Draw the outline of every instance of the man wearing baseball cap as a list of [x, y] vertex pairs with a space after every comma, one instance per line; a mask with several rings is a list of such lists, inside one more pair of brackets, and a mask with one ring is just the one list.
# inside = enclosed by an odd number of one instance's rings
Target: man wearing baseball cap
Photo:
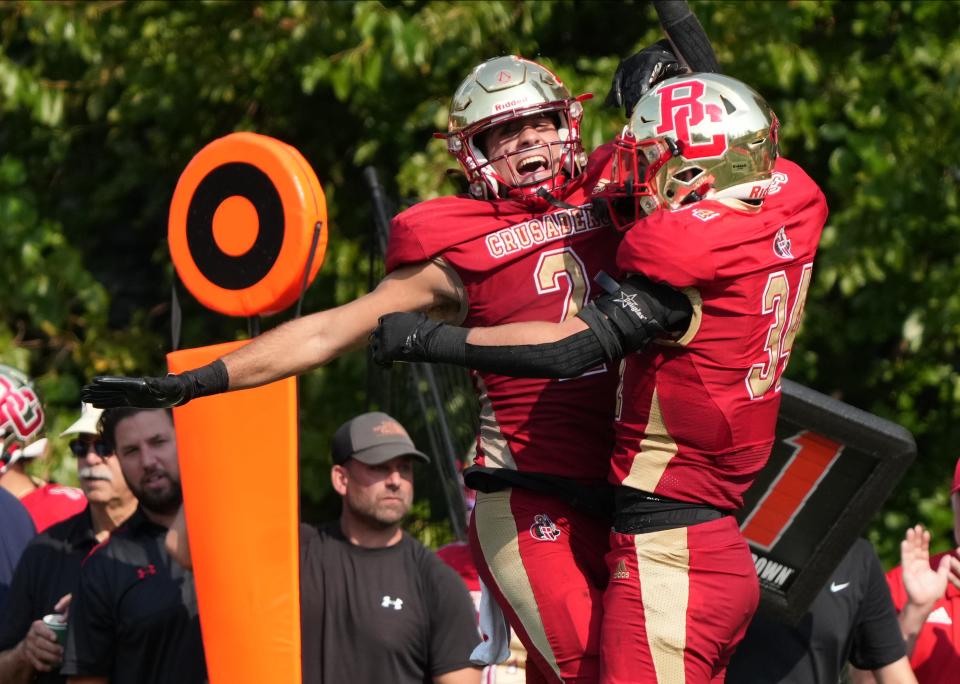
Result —
[[[956, 683], [960, 667], [960, 561], [957, 548], [933, 556], [929, 555], [930, 533], [920, 524], [908, 529], [901, 545], [901, 565], [890, 571], [887, 576], [895, 606], [899, 612], [900, 627], [906, 643], [911, 665], [920, 684]], [[954, 523], [954, 542], [960, 547], [960, 459], [956, 463], [950, 494]]]
[[42, 620], [44, 615], [64, 612], [78, 583], [81, 563], [95, 546], [106, 539], [114, 529], [134, 512], [138, 503], [122, 476], [118, 459], [98, 434], [98, 422], [102, 411], [84, 403], [79, 418], [60, 435], [71, 438], [69, 443], [72, 454], [76, 457], [80, 484], [88, 503], [82, 511], [50, 527], [33, 540], [23, 554], [13, 577], [7, 610], [0, 624], [0, 682], [15, 684], [34, 681], [49, 684], [66, 682], [59, 672], [64, 650], [56, 635]]
[[403, 426], [383, 412], [364, 413], [341, 426], [333, 437], [331, 482], [343, 501], [340, 520], [320, 526], [301, 525], [301, 589], [303, 684], [363, 682], [479, 684], [481, 671], [470, 664], [469, 655], [479, 641], [471, 599], [459, 577], [424, 546], [402, 530], [401, 524], [413, 502], [413, 462], [429, 462], [429, 458], [415, 447]]

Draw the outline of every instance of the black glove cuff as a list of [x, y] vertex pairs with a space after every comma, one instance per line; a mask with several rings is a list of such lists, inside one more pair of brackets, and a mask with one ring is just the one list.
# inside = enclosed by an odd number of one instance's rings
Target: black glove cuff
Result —
[[174, 377], [180, 381], [184, 391], [182, 399], [176, 404], [180, 405], [196, 398], [226, 392], [229, 388], [229, 376], [225, 365], [222, 360], [219, 359], [205, 366], [185, 372]]

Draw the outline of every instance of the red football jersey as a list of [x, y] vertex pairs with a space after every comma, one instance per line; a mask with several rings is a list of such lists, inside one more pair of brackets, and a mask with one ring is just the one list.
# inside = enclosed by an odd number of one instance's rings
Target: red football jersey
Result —
[[680, 288], [687, 288], [694, 303], [694, 320], [684, 338], [673, 344], [658, 344], [625, 359], [618, 396], [617, 437], [611, 475], [615, 482], [655, 494], [730, 510], [741, 507], [743, 494], [767, 460], [773, 443], [780, 400], [780, 380], [801, 321], [816, 249], [827, 214], [826, 200], [818, 187], [796, 164], [780, 158], [763, 209], [739, 208], [717, 201], [701, 201], [675, 211], [661, 211], [635, 224], [625, 235], [616, 259], [623, 271], [638, 272]]
[[[525, 321], [561, 321], [576, 314], [599, 290], [592, 280], [600, 269], [615, 275], [615, 254], [619, 236], [610, 226], [609, 221], [591, 210], [590, 194], [602, 182], [611, 154], [610, 145], [594, 151], [584, 172], [564, 189], [559, 198], [574, 208], [557, 208], [543, 201], [479, 200], [462, 196], [438, 198], [413, 206], [393, 219], [387, 258], [387, 272], [404, 265], [440, 258], [455, 270], [463, 284], [467, 308], [464, 324], [473, 328]], [[557, 475], [584, 481], [606, 479], [613, 442], [612, 418], [616, 377], [609, 363], [571, 380], [513, 378], [489, 373], [473, 373], [480, 401], [481, 416], [477, 464]]]

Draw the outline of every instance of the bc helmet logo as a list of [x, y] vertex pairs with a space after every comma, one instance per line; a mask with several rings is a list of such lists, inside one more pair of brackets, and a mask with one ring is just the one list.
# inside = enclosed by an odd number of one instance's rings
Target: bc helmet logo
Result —
[[561, 532], [549, 517], [545, 514], [538, 514], [534, 516], [534, 521], [530, 528], [530, 535], [535, 539], [539, 541], [555, 541], [560, 537]]
[[711, 122], [720, 122], [723, 118], [723, 111], [720, 106], [712, 103], [705, 105], [701, 100], [705, 91], [705, 84], [701, 81], [694, 79], [668, 85], [660, 89], [657, 93], [660, 103], [660, 124], [656, 129], [657, 135], [671, 133], [682, 142], [681, 153], [687, 159], [692, 159], [721, 156], [727, 150], [727, 140], [725, 135], [721, 133], [713, 135], [711, 141], [694, 145], [689, 127], [700, 124], [707, 116]]

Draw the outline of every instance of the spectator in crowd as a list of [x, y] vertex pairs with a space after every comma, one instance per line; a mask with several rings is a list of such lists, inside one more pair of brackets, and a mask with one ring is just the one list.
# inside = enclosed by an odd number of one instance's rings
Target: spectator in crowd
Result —
[[193, 575], [172, 561], [164, 546], [164, 538], [182, 503], [175, 433], [171, 411], [119, 408], [105, 411], [101, 418], [101, 436], [117, 457], [124, 481], [140, 502], [135, 512], [108, 540], [93, 550], [82, 565], [78, 587], [70, 608], [66, 648], [61, 672], [74, 684], [105, 684], [198, 683], [207, 680]]
[[48, 445], [47, 440], [41, 437], [44, 425], [44, 411], [32, 385], [26, 376], [9, 366], [0, 365], [0, 465], [0, 485], [21, 500], [33, 519], [37, 532], [43, 532], [47, 527], [81, 512], [86, 506], [86, 501], [80, 489], [42, 481], [26, 472], [26, 461], [45, 457]]
[[[931, 558], [929, 553], [930, 533], [919, 524], [907, 530], [901, 545], [901, 565], [890, 571], [887, 577], [894, 603], [899, 613], [899, 622], [910, 660], [918, 681], [922, 684], [945, 684], [960, 681], [960, 560], [956, 549], [937, 554]], [[954, 541], [960, 546], [960, 461], [957, 461], [951, 491], [951, 502], [954, 518]]]
[[102, 410], [84, 404], [80, 418], [62, 433], [61, 437], [72, 437], [70, 448], [77, 461], [79, 480], [88, 504], [85, 510], [47, 529], [31, 542], [16, 569], [7, 612], [0, 624], [0, 683], [17, 684], [35, 681], [45, 684], [61, 684], [67, 680], [58, 672], [64, 652], [54, 633], [42, 620], [44, 615], [64, 610], [77, 586], [82, 561], [97, 544], [105, 540], [115, 528], [134, 512], [137, 502], [123, 478], [116, 455], [108, 448], [96, 430]]
[[402, 530], [401, 523], [413, 501], [413, 460], [430, 461], [413, 444], [403, 427], [387, 414], [374, 412], [358, 416], [341, 426], [333, 437], [331, 483], [343, 500], [340, 520], [317, 527], [301, 525], [301, 589], [303, 680], [307, 684], [375, 683], [414, 684], [431, 681], [437, 684], [479, 684], [481, 671], [470, 664], [470, 653], [479, 642], [471, 599], [460, 579], [431, 552]]
[[848, 661], [858, 668], [871, 671], [881, 684], [910, 684], [916, 682], [908, 661], [894, 608], [879, 560], [868, 541], [859, 538], [851, 547], [798, 623], [792, 626], [758, 612], [728, 665], [726, 683], [731, 684], [837, 684]]
[[0, 548], [0, 625], [5, 623], [5, 606], [7, 594], [14, 571], [22, 553], [35, 534], [35, 528], [33, 522], [25, 508], [14, 496], [0, 487]]

